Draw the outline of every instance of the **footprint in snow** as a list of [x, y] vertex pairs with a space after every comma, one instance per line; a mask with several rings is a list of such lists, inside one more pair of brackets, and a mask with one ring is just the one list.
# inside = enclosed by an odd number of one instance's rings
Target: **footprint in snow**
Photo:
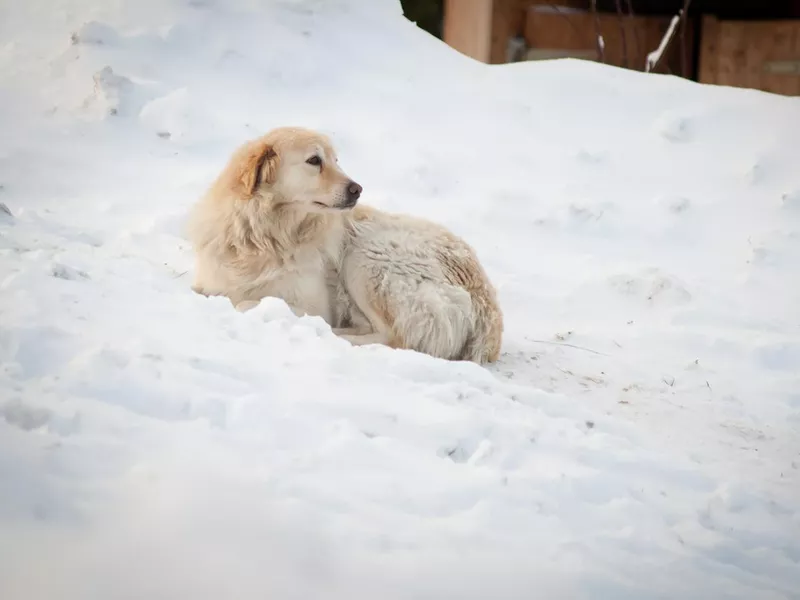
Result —
[[113, 28], [106, 24], [94, 21], [89, 21], [71, 35], [71, 43], [74, 45], [82, 44], [89, 45], [107, 45], [115, 43], [118, 38], [118, 34]]
[[587, 164], [599, 164], [605, 162], [607, 157], [605, 152], [601, 151], [597, 151], [582, 149], [576, 154], [576, 158], [580, 161]]
[[90, 279], [89, 275], [84, 271], [59, 263], [54, 263], [51, 267], [51, 275], [57, 278], [67, 280], [71, 280]]
[[680, 214], [685, 212], [690, 208], [691, 202], [688, 198], [677, 196], [672, 196], [667, 195], [663, 196], [660, 196], [655, 199], [656, 204], [674, 214]]
[[0, 405], [0, 419], [4, 420], [10, 425], [27, 432], [39, 430], [46, 427], [48, 432], [62, 436], [69, 436], [78, 433], [81, 429], [81, 414], [76, 412], [68, 416], [58, 414], [47, 408], [30, 405], [18, 399], [15, 399]]
[[93, 75], [94, 89], [84, 102], [84, 108], [96, 111], [99, 115], [111, 116], [129, 113], [130, 105], [135, 104], [134, 100], [136, 86], [129, 78], [116, 74], [108, 64]]
[[593, 223], [600, 221], [607, 212], [614, 207], [612, 203], [599, 203], [591, 201], [585, 202], [572, 202], [567, 206], [566, 215], [566, 220], [572, 225], [583, 225]]
[[745, 179], [751, 184], [757, 184], [761, 182], [765, 179], [765, 169], [760, 161], [756, 160], [748, 169], [745, 174]]
[[789, 210], [796, 211], [800, 212], [800, 189], [798, 189], [793, 191], [782, 195], [782, 205], [784, 209]]
[[30, 431], [38, 429], [46, 425], [50, 420], [52, 413], [47, 409], [28, 406], [17, 400], [7, 402], [0, 407], [0, 416], [8, 423], [25, 431]]
[[463, 464], [474, 464], [491, 455], [493, 451], [493, 446], [489, 440], [484, 439], [475, 445], [475, 440], [464, 440], [453, 446], [441, 448], [437, 453], [440, 457], [449, 459], [456, 463]]
[[676, 278], [655, 268], [642, 270], [638, 273], [632, 274], [627, 273], [614, 275], [608, 278], [608, 285], [617, 292], [623, 295], [632, 297], [645, 302], [649, 305], [661, 305], [674, 306], [686, 303], [691, 300], [692, 296], [683, 284]]
[[686, 142], [691, 140], [692, 136], [692, 122], [690, 118], [672, 113], [667, 112], [661, 115], [655, 122], [654, 127], [656, 132], [665, 139], [672, 142]]
[[[0, 202], [0, 222], [10, 222], [14, 220], [13, 214], [9, 207], [4, 203]], [[0, 186], [0, 189], [2, 189], [2, 186]]]

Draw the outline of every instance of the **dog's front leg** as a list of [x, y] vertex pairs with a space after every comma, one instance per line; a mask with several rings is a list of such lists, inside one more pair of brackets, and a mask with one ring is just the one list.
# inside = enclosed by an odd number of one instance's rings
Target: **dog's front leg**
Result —
[[332, 330], [335, 335], [344, 337], [347, 336], [355, 336], [366, 335], [372, 333], [372, 329], [370, 325], [366, 325], [354, 326], [350, 327], [332, 328]]
[[370, 324], [366, 323], [351, 327], [337, 328], [332, 329], [335, 334], [355, 346], [377, 344], [389, 346], [390, 338], [386, 333], [375, 332]]
[[374, 332], [366, 334], [357, 335], [344, 334], [339, 336], [356, 346], [377, 344], [391, 347], [389, 335], [388, 337], [385, 333]]
[[239, 302], [234, 305], [235, 310], [239, 312], [246, 312], [254, 308], [258, 305], [260, 301], [246, 300], [242, 300], [244, 301]]

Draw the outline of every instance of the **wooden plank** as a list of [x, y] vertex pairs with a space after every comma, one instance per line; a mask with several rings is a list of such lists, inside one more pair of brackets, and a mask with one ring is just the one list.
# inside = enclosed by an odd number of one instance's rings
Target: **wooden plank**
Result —
[[534, 6], [541, 6], [545, 10], [560, 10], [562, 7], [586, 10], [589, 5], [589, 0], [522, 0], [523, 7]]
[[525, 14], [525, 2], [518, 0], [494, 0], [492, 15], [490, 55], [489, 62], [493, 64], [499, 64], [507, 62], [507, 55], [508, 43], [511, 38], [522, 34], [524, 28]]
[[569, 13], [544, 12], [530, 9], [527, 13], [524, 35], [528, 47], [536, 49], [571, 50], [583, 51], [596, 49], [594, 34], [594, 24], [587, 12]]
[[718, 59], [719, 69], [717, 83], [730, 86], [751, 88], [783, 95], [800, 96], [800, 73], [793, 65], [800, 63], [800, 20], [784, 20], [780, 21], [722, 21], [719, 25]]
[[[751, 43], [758, 53], [759, 59], [753, 66], [759, 74], [759, 89], [779, 94], [795, 96], [800, 96], [800, 73], [796, 69], [789, 69], [785, 67], [800, 64], [800, 20], [765, 23], [762, 29], [754, 29], [748, 33], [748, 43]], [[784, 65], [783, 69], [776, 68], [780, 64]]]
[[739, 23], [734, 21], [721, 21], [718, 25], [717, 48], [717, 71], [716, 84], [735, 87], [737, 81], [743, 82], [746, 77], [745, 70], [746, 49], [742, 45], [744, 41]]
[[526, 22], [526, 16], [528, 9], [538, 5], [539, 9], [549, 11], [568, 10], [577, 8], [585, 9], [588, 0], [494, 0], [491, 21], [491, 41], [489, 63], [498, 64], [507, 62], [509, 41], [515, 36], [523, 36]]
[[493, 0], [445, 0], [444, 13], [443, 41], [460, 52], [482, 62], [489, 62], [491, 51], [492, 17]]

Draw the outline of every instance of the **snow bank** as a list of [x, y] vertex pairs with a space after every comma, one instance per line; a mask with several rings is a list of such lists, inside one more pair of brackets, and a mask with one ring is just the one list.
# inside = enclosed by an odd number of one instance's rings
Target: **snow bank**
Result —
[[[486, 67], [456, 53], [403, 19], [396, 0], [148, 1], [109, 3], [37, 0], [5, 7], [0, 22], [0, 203], [0, 346], [0, 597], [9, 600], [139, 598], [645, 598], [668, 597], [789, 598], [800, 588], [798, 486], [800, 243], [799, 101], [570, 61]], [[334, 137], [344, 168], [364, 185], [366, 202], [439, 220], [472, 242], [499, 289], [507, 329], [502, 360], [490, 370], [377, 347], [351, 348], [318, 319], [296, 318], [277, 299], [241, 315], [223, 301], [190, 293], [191, 254], [182, 234], [186, 212], [240, 141], [284, 123], [318, 127]]]

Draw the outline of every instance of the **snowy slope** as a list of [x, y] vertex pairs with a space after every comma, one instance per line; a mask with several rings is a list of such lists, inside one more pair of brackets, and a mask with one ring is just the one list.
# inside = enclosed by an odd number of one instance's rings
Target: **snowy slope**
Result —
[[[799, 598], [800, 578], [800, 100], [720, 88], [571, 61], [486, 67], [456, 53], [403, 19], [398, 0], [118, 0], [34, 0], [0, 5], [0, 203], [0, 275], [0, 596], [3, 600], [333, 598]], [[474, 244], [498, 289], [507, 322], [502, 360], [488, 369], [377, 347], [351, 348], [318, 319], [296, 318], [277, 299], [241, 315], [225, 301], [191, 294], [191, 253], [182, 235], [186, 212], [240, 141], [286, 123], [321, 128], [333, 137], [344, 168], [365, 186], [364, 202], [439, 220]]]

